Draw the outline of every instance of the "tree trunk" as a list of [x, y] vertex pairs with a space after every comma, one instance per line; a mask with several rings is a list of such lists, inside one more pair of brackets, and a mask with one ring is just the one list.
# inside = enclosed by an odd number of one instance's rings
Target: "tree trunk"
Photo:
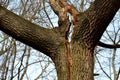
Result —
[[[57, 70], [58, 80], [94, 80], [93, 72], [94, 66], [94, 58], [93, 54], [95, 46], [96, 46], [100, 39], [103, 33], [107, 27], [110, 22], [113, 18], [120, 6], [120, 0], [95, 0], [95, 1], [91, 6], [89, 9], [82, 13], [79, 13], [77, 16], [77, 26], [74, 31], [72, 38], [72, 42], [70, 44], [66, 42], [66, 33], [68, 30], [69, 25], [69, 21], [65, 19], [67, 21], [63, 21], [61, 25], [59, 25], [59, 27], [55, 29], [47, 29], [34, 24], [18, 16], [11, 12], [0, 6], [0, 30], [4, 31], [6, 33], [16, 39], [38, 50], [42, 52], [46, 55], [52, 58], [52, 59], [55, 64], [56, 70]], [[53, 9], [56, 10], [56, 9], [57, 8]], [[56, 7], [57, 3], [55, 6]], [[52, 1], [54, 0], [50, 0]], [[60, 0], [62, 1], [64, 0]]]
[[[94, 78], [93, 74], [94, 64], [93, 48], [92, 47], [90, 48], [84, 47], [86, 46], [82, 46], [78, 43], [80, 42], [73, 42], [72, 44], [72, 48], [70, 49], [72, 49], [71, 53], [72, 57], [72, 64], [70, 67], [67, 57], [68, 58], [67, 54], [67, 50], [65, 46], [66, 45], [61, 46], [61, 48], [60, 53], [57, 53], [55, 58], [53, 60], [55, 64], [57, 72], [58, 78], [58, 80], [93, 80]], [[69, 72], [69, 70], [72, 65], [72, 71], [73, 72]], [[70, 75], [71, 74], [73, 75]]]
[[75, 42], [74, 44], [73, 42], [72, 51], [73, 67], [73, 76], [72, 80], [93, 80], [94, 78], [93, 74], [94, 64], [94, 60], [93, 51], [92, 47], [90, 48], [85, 47], [80, 45], [79, 42]]

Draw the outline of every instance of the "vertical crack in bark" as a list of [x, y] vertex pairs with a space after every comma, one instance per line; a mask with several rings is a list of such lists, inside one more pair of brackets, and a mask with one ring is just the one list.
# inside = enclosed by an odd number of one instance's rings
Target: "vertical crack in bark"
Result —
[[[71, 47], [70, 43], [70, 39], [69, 39], [71, 34], [70, 31], [71, 31], [71, 27], [75, 28], [76, 26], [77, 28], [78, 23], [76, 17], [77, 13], [78, 15], [78, 11], [77, 11], [75, 7], [74, 9], [74, 7], [63, 0], [50, 0], [51, 6], [56, 14], [58, 15], [59, 19], [58, 23], [60, 27], [63, 23], [63, 21], [64, 23], [66, 19], [67, 21], [67, 18], [71, 16], [71, 19], [69, 19], [70, 25], [66, 26], [67, 28], [68, 26], [67, 30], [63, 31], [65, 32], [65, 41], [66, 39], [65, 44], [66, 48], [67, 52], [66, 51], [68, 63], [68, 73], [69, 71], [68, 76], [68, 80], [72, 80], [73, 73], [72, 75], [73, 71], [73, 66], [71, 52], [71, 48], [69, 47]], [[67, 14], [68, 13], [71, 15], [67, 16]]]
[[69, 75], [68, 76], [68, 80], [72, 80], [73, 67], [72, 59], [70, 47], [70, 43], [67, 39], [66, 42], [65, 41], [67, 51], [66, 54], [67, 54], [68, 66]]
[[[70, 38], [69, 40], [71, 32], [71, 28], [73, 24], [69, 19], [70, 23], [70, 26], [69, 24], [68, 29], [66, 32], [65, 36], [66, 42], [65, 42], [67, 53], [66, 51], [68, 63], [68, 72], [69, 70], [68, 76], [68, 80], [72, 80], [73, 66], [71, 52], [71, 50], [70, 45], [71, 47], [70, 42]], [[69, 17], [70, 17], [70, 16], [69, 15]]]

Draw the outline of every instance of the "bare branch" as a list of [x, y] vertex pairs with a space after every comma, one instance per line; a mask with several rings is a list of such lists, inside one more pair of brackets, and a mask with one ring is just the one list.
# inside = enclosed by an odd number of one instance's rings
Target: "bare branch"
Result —
[[21, 17], [16, 15], [13, 13], [2, 7], [0, 7], [0, 30], [1, 30], [12, 36], [14, 38], [34, 48], [44, 53], [49, 56], [50, 56], [50, 53], [52, 53], [52, 56], [54, 52], [58, 51], [59, 48], [58, 48], [61, 43], [64, 42], [64, 38], [63, 40], [60, 36], [60, 34], [58, 34], [54, 31], [53, 30], [44, 28], [34, 24], [29, 21], [26, 20]]
[[116, 80], [118, 80], [120, 73], [120, 66], [119, 69]]
[[112, 80], [110, 76], [106, 73], [101, 64], [98, 58], [97, 57], [96, 55], [95, 57], [101, 69], [106, 76], [111, 80]]
[[45, 8], [46, 7], [45, 4], [44, 0], [43, 2], [43, 6], [44, 8], [43, 8], [46, 15], [49, 21], [52, 26], [53, 29], [54, 27], [54, 26], [47, 12]]
[[100, 41], [99, 41], [97, 45], [98, 46], [99, 46], [112, 49], [115, 48], [120, 48], [120, 44], [112, 44], [114, 45], [110, 44], [107, 44]]

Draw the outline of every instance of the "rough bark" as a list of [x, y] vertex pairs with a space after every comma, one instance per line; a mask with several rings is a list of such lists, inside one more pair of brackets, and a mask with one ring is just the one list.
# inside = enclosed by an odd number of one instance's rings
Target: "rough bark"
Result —
[[59, 33], [57, 33], [54, 31], [50, 29], [44, 28], [32, 23], [31, 22], [24, 19], [18, 16], [13, 13], [2, 7], [0, 7], [0, 30], [1, 30], [13, 37], [18, 40], [38, 50], [44, 53], [49, 56], [50, 56], [51, 53], [55, 52], [59, 49], [59, 45], [61, 45], [63, 41], [63, 40]]
[[[66, 43], [66, 33], [68, 30], [70, 23], [68, 19], [67, 18], [63, 21], [64, 25], [62, 23], [58, 28], [52, 29], [47, 29], [34, 24], [18, 16], [2, 7], [0, 7], [0, 30], [4, 31], [6, 33], [16, 39], [38, 50], [42, 52], [48, 56], [52, 58], [52, 59], [55, 64], [57, 72], [58, 78], [58, 80], [69, 80], [70, 76], [72, 79], [70, 80], [93, 80], [94, 59], [93, 54], [94, 48], [97, 44], [103, 33], [119, 8], [120, 6], [120, 0], [95, 0], [94, 4], [93, 2], [89, 9], [82, 13], [80, 13], [77, 15], [78, 27], [75, 28], [74, 31], [71, 44], [72, 48], [71, 49], [72, 69], [72, 71], [70, 74], [69, 69], [70, 65], [69, 64], [69, 60], [67, 54], [68, 50], [65, 43]], [[68, 75], [71, 74], [72, 73], [72, 75]], [[55, 0], [51, 0], [53, 1]]]
[[94, 78], [93, 74], [94, 64], [94, 59], [92, 46], [91, 48], [89, 48], [79, 45], [80, 44], [79, 41], [77, 42], [73, 42], [72, 51], [73, 66], [73, 76], [72, 80], [93, 80]]

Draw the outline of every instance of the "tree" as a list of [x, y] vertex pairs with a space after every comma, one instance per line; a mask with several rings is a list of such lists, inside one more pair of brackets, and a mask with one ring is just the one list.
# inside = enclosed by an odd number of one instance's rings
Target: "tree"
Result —
[[[94, 50], [96, 45], [100, 45], [106, 47], [104, 43], [100, 42], [99, 41], [103, 33], [106, 29], [108, 25], [111, 21], [116, 13], [120, 7], [119, 2], [120, 4], [120, 0], [95, 0], [86, 11], [83, 12], [79, 12], [76, 8], [72, 8], [72, 9], [75, 13], [76, 14], [71, 13], [68, 9], [68, 11], [72, 16], [76, 15], [75, 20], [76, 24], [74, 23], [73, 23], [75, 27], [72, 36], [70, 44], [68, 41], [69, 32], [69, 28], [71, 25], [71, 23], [66, 14], [61, 14], [61, 10], [67, 7], [68, 6], [72, 6], [62, 0], [60, 0], [61, 4], [54, 2], [57, 0], [50, 0], [49, 4], [50, 2], [51, 7], [56, 14], [59, 18], [59, 27], [54, 28], [50, 29], [39, 26], [28, 21], [0, 6], [0, 30], [1, 30], [16, 39], [38, 50], [51, 58], [55, 64], [55, 65], [57, 72], [58, 80], [92, 80], [94, 79], [94, 75], [93, 71], [94, 67]], [[111, 46], [110, 44], [110, 47], [120, 47], [118, 46]]]

